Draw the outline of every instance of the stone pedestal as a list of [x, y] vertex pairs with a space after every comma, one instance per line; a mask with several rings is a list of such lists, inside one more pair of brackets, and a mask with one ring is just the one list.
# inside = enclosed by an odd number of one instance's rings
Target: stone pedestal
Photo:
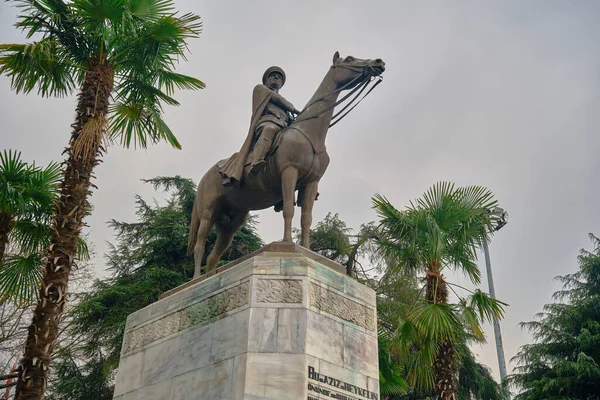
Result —
[[352, 400], [379, 399], [378, 364], [375, 294], [371, 289], [345, 276], [343, 267], [299, 246], [273, 243], [255, 253], [222, 267], [217, 275], [192, 281], [165, 294], [161, 300], [128, 317], [114, 394], [117, 400], [174, 400], [335, 399]]

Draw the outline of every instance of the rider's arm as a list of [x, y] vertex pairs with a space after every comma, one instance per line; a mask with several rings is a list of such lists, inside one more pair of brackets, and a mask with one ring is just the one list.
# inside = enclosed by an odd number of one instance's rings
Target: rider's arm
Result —
[[298, 111], [291, 102], [287, 101], [284, 97], [277, 93], [273, 93], [272, 97], [271, 98], [271, 102], [272, 102], [278, 105], [287, 111], [292, 112], [297, 112]]

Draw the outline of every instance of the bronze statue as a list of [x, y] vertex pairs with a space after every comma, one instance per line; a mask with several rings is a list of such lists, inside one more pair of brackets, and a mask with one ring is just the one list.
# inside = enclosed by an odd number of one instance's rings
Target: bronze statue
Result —
[[267, 69], [263, 75], [262, 84], [257, 85], [253, 90], [251, 123], [248, 134], [239, 152], [225, 161], [219, 168], [223, 179], [223, 184], [227, 186], [238, 184], [243, 179], [245, 165], [250, 161], [249, 173], [256, 173], [265, 168], [266, 164], [265, 158], [277, 133], [288, 126], [292, 118], [288, 113], [297, 114], [301, 113], [292, 104], [279, 94], [279, 89], [285, 84], [286, 76], [284, 71], [280, 67], [274, 66]]
[[[254, 145], [255, 157], [249, 153], [264, 117], [264, 108], [269, 104], [277, 105], [279, 109], [296, 113], [296, 108], [273, 90], [266, 87], [258, 89], [271, 91], [261, 98], [259, 104], [264, 103], [263, 110], [255, 103], [249, 132], [241, 151], [217, 163], [206, 172], [199, 183], [195, 198], [188, 244], [188, 254], [193, 252], [195, 260], [194, 278], [200, 276], [202, 258], [204, 254], [206, 238], [212, 226], [216, 224], [217, 238], [214, 248], [207, 259], [206, 274], [214, 274], [220, 257], [230, 245], [234, 235], [244, 222], [251, 210], [260, 210], [282, 203], [284, 226], [283, 242], [292, 243], [292, 220], [294, 213], [295, 190], [298, 190], [297, 204], [301, 209], [301, 246], [308, 248], [313, 205], [317, 195], [318, 184], [330, 161], [326, 151], [325, 139], [332, 120], [349, 107], [350, 103], [334, 116], [334, 107], [356, 92], [351, 102], [357, 99], [370, 83], [384, 71], [385, 64], [381, 59], [371, 60], [358, 59], [351, 56], [343, 58], [336, 52], [333, 58], [333, 63], [316, 92], [293, 122], [276, 136], [272, 145], [265, 143], [264, 147]], [[282, 85], [286, 77], [281, 69], [268, 69], [264, 80], [268, 85], [271, 72], [281, 72]], [[338, 101], [339, 94], [345, 90], [352, 91]], [[280, 125], [268, 129], [281, 129]], [[346, 115], [353, 107], [337, 119]], [[267, 153], [263, 161], [263, 150]], [[263, 125], [261, 135], [265, 134]], [[381, 81], [379, 77], [375, 86]]]

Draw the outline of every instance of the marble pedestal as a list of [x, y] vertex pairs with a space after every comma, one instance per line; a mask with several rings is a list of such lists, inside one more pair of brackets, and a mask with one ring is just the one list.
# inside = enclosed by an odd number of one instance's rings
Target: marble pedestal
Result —
[[217, 275], [194, 280], [165, 294], [161, 300], [128, 316], [114, 395], [116, 400], [180, 400], [329, 399], [352, 400], [379, 399], [378, 364], [375, 294], [371, 289], [346, 276], [343, 267], [297, 245], [273, 243], [254, 253], [222, 267]]

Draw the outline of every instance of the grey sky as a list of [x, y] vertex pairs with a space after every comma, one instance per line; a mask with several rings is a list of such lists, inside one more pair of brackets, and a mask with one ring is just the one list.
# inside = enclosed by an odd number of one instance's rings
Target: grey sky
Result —
[[[321, 196], [315, 206], [315, 221], [321, 220], [329, 211], [336, 212], [352, 227], [376, 219], [369, 200], [374, 193], [383, 193], [400, 209], [438, 180], [451, 180], [459, 185], [476, 184], [489, 187], [510, 215], [509, 224], [497, 234], [490, 245], [497, 295], [511, 305], [502, 326], [508, 359], [529, 339], [516, 323], [531, 319], [559, 286], [552, 277], [575, 271], [578, 249], [589, 246], [588, 232], [600, 233], [599, 190], [600, 50], [596, 40], [600, 37], [600, 3], [594, 1], [412, 2], [305, 1], [203, 2], [175, 1], [181, 12], [195, 11], [204, 19], [203, 37], [190, 43], [192, 54], [179, 71], [197, 76], [208, 84], [204, 91], [177, 94], [183, 106], [166, 110], [166, 119], [184, 146], [181, 152], [162, 144], [145, 150], [125, 150], [112, 146], [96, 173], [98, 189], [93, 196], [94, 214], [87, 220], [97, 253], [103, 253], [113, 233], [105, 224], [108, 219], [133, 220], [135, 194], [155, 196], [151, 188], [139, 182], [142, 178], [178, 174], [198, 181], [211, 164], [237, 150], [246, 134], [250, 117], [251, 91], [269, 65], [283, 66], [289, 78], [281, 93], [301, 109], [328, 70], [334, 51], [362, 58], [382, 58], [387, 65], [383, 83], [342, 122], [331, 129], [327, 141], [331, 164], [320, 186]], [[74, 111], [74, 98], [45, 100], [11, 93], [8, 80], [0, 77], [0, 148], [20, 149], [25, 159], [45, 163], [58, 158], [66, 144]], [[13, 27], [16, 11], [4, 2], [0, 3], [0, 43], [23, 42], [23, 37]], [[260, 213], [260, 233], [267, 242], [280, 239], [283, 226], [281, 215], [269, 210]], [[492, 329], [487, 328], [491, 343], [478, 350], [482, 360], [497, 373]], [[97, 272], [103, 271], [102, 258], [98, 258]]]

